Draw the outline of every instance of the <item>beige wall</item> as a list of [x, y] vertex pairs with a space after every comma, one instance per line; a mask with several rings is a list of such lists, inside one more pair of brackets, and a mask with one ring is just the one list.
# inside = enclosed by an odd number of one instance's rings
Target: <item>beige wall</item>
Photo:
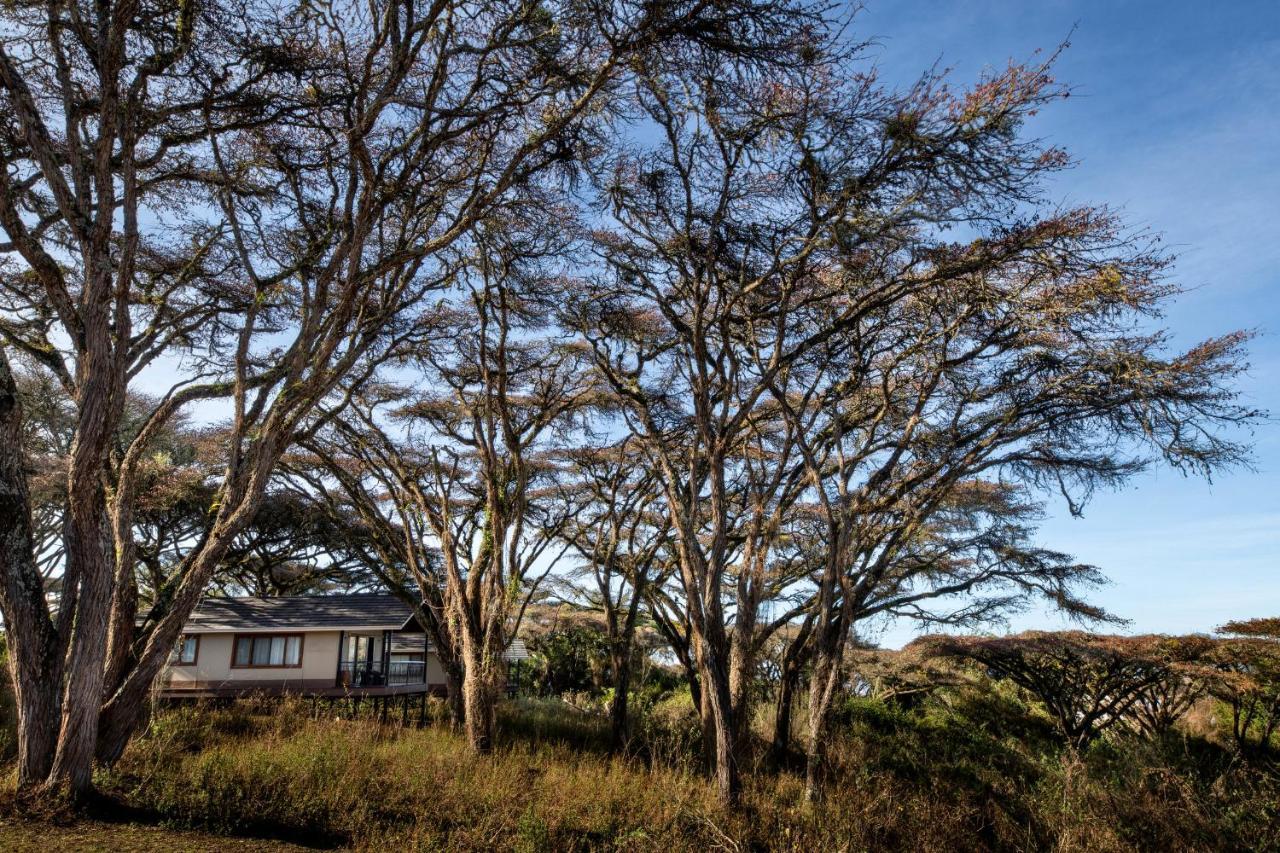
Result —
[[429, 685], [442, 685], [446, 684], [446, 676], [435, 652], [427, 652], [426, 657], [426, 680]]
[[231, 668], [234, 633], [200, 634], [196, 666], [170, 666], [166, 672], [173, 687], [182, 687], [186, 683], [197, 682], [205, 686], [216, 686], [228, 682], [308, 682], [308, 686], [316, 686], [319, 681], [331, 686], [335, 681], [338, 657], [339, 631], [303, 632], [302, 667], [273, 667]]
[[[341, 633], [337, 631], [308, 631], [303, 633], [302, 667], [271, 667], [231, 668], [234, 633], [201, 634], [195, 666], [168, 666], [162, 677], [162, 682], [175, 689], [187, 687], [211, 688], [257, 682], [269, 682], [276, 687], [282, 683], [311, 688], [326, 688], [335, 686]], [[428, 652], [426, 671], [428, 685], [444, 685], [445, 675], [436, 655]], [[381, 658], [381, 636], [377, 635], [374, 651], [374, 660]]]

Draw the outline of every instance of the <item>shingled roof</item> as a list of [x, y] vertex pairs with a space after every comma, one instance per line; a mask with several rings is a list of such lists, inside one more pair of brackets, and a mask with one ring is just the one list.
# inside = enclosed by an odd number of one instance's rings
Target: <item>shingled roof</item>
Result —
[[392, 594], [341, 594], [268, 597], [205, 598], [197, 607], [187, 623], [186, 630], [192, 633], [226, 631], [369, 629], [420, 631], [410, 607]]

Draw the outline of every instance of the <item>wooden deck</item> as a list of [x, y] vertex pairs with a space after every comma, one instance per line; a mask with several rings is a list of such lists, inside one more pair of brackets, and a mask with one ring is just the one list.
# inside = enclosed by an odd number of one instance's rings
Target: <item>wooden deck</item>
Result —
[[276, 685], [266, 683], [192, 687], [188, 688], [166, 687], [160, 689], [159, 697], [166, 700], [223, 699], [255, 697], [297, 696], [307, 698], [315, 697], [332, 699], [347, 698], [366, 698], [426, 695], [443, 696], [446, 691], [445, 685], [424, 683], [386, 686], [336, 686], [322, 687], [302, 685]]

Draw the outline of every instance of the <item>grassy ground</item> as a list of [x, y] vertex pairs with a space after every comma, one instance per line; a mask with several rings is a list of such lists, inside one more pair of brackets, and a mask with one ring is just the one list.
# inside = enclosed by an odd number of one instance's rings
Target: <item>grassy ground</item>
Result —
[[[751, 767], [742, 809], [726, 812], [697, 771], [696, 717], [677, 699], [655, 709], [642, 721], [641, 750], [626, 759], [605, 755], [603, 720], [555, 702], [528, 702], [505, 709], [500, 746], [489, 756], [473, 756], [459, 737], [440, 726], [414, 730], [314, 715], [309, 706], [194, 708], [160, 714], [115, 770], [97, 780], [110, 802], [165, 830], [91, 822], [48, 830], [21, 824], [0, 825], [0, 848], [77, 849], [286, 849], [271, 838], [321, 848], [428, 850], [1042, 850], [1082, 851], [1280, 849], [1280, 779], [1267, 759], [1246, 763], [1208, 738], [1185, 733], [1158, 743], [1126, 738], [1100, 744], [1083, 757], [1061, 751], [1044, 719], [1012, 697], [950, 697], [911, 712], [874, 702], [850, 702], [840, 713], [826, 798], [816, 805], [804, 802], [802, 781], [794, 771]], [[163, 835], [190, 831], [257, 840], [242, 848], [199, 835]]]
[[179, 850], [194, 853], [286, 853], [308, 849], [281, 841], [229, 838], [197, 832], [174, 830], [146, 824], [123, 824], [92, 820], [82, 820], [70, 825], [59, 825], [0, 819], [0, 849], [14, 853], [52, 853], [56, 851], [89, 851], [107, 853], [172, 853]]

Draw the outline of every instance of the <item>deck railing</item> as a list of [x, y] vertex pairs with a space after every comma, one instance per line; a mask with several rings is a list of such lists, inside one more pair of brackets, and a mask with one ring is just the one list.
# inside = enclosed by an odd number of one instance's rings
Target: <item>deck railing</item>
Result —
[[388, 663], [385, 673], [382, 661], [340, 661], [338, 675], [339, 685], [356, 687], [391, 686], [425, 683], [425, 663], [418, 661], [402, 661]]

